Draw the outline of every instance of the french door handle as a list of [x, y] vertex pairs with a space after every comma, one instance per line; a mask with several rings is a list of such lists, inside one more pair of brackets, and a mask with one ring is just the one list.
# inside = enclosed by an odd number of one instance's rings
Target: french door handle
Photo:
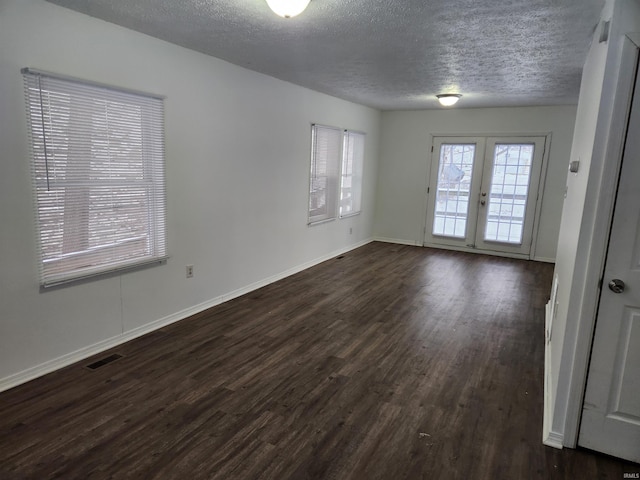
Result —
[[482, 192], [481, 195], [482, 197], [486, 197], [487, 193], [486, 195], [486, 192]]
[[480, 203], [483, 207], [486, 203], [485, 200], [481, 200]]

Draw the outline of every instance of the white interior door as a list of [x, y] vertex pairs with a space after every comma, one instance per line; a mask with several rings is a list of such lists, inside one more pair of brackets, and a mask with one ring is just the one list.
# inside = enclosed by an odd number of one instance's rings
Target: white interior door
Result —
[[640, 463], [640, 186], [640, 81], [637, 80], [634, 94], [622, 164], [615, 209], [609, 243], [583, 407], [578, 443], [582, 446]]
[[546, 137], [434, 137], [424, 245], [447, 246], [468, 249], [474, 249], [519, 255], [530, 254], [536, 206]]

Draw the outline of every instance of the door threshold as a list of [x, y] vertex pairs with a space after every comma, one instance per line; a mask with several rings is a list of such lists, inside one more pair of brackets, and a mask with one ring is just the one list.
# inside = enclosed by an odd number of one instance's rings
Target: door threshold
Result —
[[434, 243], [428, 242], [424, 242], [422, 246], [426, 247], [457, 251], [501, 257], [519, 259], [531, 260], [530, 255], [526, 254], [519, 254], [515, 253], [498, 251], [479, 249], [471, 247]]

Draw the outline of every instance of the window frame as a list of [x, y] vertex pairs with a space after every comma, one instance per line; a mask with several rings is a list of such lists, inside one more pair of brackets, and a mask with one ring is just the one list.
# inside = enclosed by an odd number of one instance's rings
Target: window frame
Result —
[[26, 113], [31, 161], [31, 172], [38, 247], [40, 286], [45, 288], [151, 264], [164, 262], [167, 257], [166, 182], [164, 141], [164, 97], [23, 67]]
[[[362, 193], [364, 169], [364, 151], [366, 140], [366, 134], [362, 132], [351, 130], [344, 130], [343, 139], [343, 151], [341, 157], [341, 169], [339, 211], [339, 218], [346, 218], [361, 214], [362, 209]], [[343, 205], [345, 198], [345, 178], [350, 178], [351, 182], [350, 203], [351, 210], [347, 212], [342, 212]], [[361, 145], [356, 145], [354, 153], [348, 146], [349, 140], [352, 135], [356, 139], [361, 140]], [[350, 172], [344, 173], [346, 168], [350, 168]], [[350, 158], [346, 161], [350, 153]]]
[[[312, 226], [358, 215], [362, 212], [362, 196], [364, 165], [364, 153], [366, 134], [363, 132], [314, 123], [311, 126], [311, 154], [309, 184], [308, 211], [308, 225]], [[323, 131], [335, 133], [340, 131], [340, 137], [337, 141], [334, 152], [336, 158], [325, 159], [325, 163], [330, 161], [333, 171], [321, 176], [317, 175], [318, 143], [318, 131]], [[325, 213], [318, 215], [312, 215], [312, 206], [317, 189], [313, 184], [320, 178], [326, 178], [326, 192], [325, 205], [329, 204], [331, 208], [327, 208]], [[345, 177], [358, 181], [357, 189], [351, 186], [351, 190], [357, 190], [358, 195], [356, 201], [351, 203], [356, 205], [357, 209], [347, 212], [342, 211], [345, 192]], [[361, 139], [361, 153], [357, 170], [353, 171], [353, 156], [348, 161], [345, 157], [350, 151], [347, 146], [350, 136], [356, 136]], [[344, 170], [347, 165], [351, 166], [351, 170], [347, 175]]]
[[[312, 124], [311, 133], [311, 157], [309, 183], [308, 212], [308, 226], [334, 221], [337, 217], [338, 197], [338, 193], [340, 189], [340, 177], [341, 161], [343, 145], [343, 130], [339, 128], [320, 124]], [[323, 132], [327, 135], [332, 135], [339, 131], [340, 138], [336, 139], [335, 150], [331, 150], [328, 145], [326, 155], [335, 154], [335, 158], [324, 158], [325, 170], [323, 173], [317, 173], [320, 169], [318, 160], [321, 153], [318, 146], [319, 136]], [[325, 212], [318, 214], [312, 214], [318, 207], [313, 208], [314, 200], [318, 199], [317, 193], [321, 191], [325, 192], [324, 200]], [[326, 181], [323, 189], [316, 184], [322, 183], [322, 178]]]

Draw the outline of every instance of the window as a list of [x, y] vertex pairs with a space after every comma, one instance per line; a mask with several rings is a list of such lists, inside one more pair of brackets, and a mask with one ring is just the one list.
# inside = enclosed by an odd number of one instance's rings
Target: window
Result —
[[162, 260], [166, 254], [163, 100], [157, 97], [100, 86], [23, 68], [28, 123], [32, 156], [32, 175], [39, 240], [41, 285], [46, 287], [98, 274]]
[[312, 125], [312, 152], [310, 182], [309, 213], [309, 224], [315, 223], [336, 218], [336, 210], [341, 149], [343, 138], [343, 131], [336, 128], [317, 125]]
[[349, 131], [345, 131], [344, 136], [344, 143], [342, 163], [341, 192], [340, 201], [340, 216], [343, 217], [360, 213], [361, 207], [362, 173], [363, 169], [364, 147], [364, 134]]
[[[361, 201], [364, 142], [364, 134], [326, 126], [312, 125], [312, 149], [309, 206], [309, 224], [335, 219], [339, 211], [340, 217], [355, 215], [361, 211]], [[340, 199], [338, 204], [338, 193]]]

